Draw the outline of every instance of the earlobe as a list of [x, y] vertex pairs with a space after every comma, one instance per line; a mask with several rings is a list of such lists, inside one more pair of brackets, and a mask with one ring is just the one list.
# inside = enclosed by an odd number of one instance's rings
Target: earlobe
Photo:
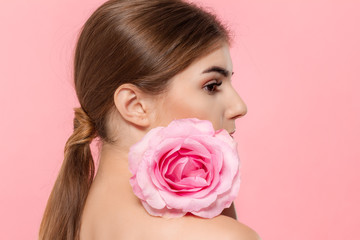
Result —
[[149, 112], [147, 109], [147, 105], [145, 95], [139, 88], [132, 84], [121, 84], [115, 92], [114, 97], [114, 101], [116, 108], [123, 118], [127, 121], [139, 127], [147, 127], [150, 125], [149, 116]]

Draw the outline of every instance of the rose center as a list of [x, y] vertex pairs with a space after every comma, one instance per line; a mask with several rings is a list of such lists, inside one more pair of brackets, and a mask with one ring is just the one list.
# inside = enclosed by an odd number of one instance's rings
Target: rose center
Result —
[[165, 173], [165, 177], [175, 183], [183, 183], [186, 185], [195, 185], [197, 186], [202, 185], [206, 182], [207, 172], [207, 168], [198, 157], [194, 156], [183, 156], [179, 155], [176, 160], [172, 161], [167, 172]]

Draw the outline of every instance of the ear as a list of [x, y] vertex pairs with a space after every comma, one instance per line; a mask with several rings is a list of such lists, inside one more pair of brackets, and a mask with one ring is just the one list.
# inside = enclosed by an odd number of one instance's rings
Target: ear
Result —
[[146, 94], [133, 84], [126, 83], [119, 86], [115, 92], [114, 97], [114, 102], [117, 109], [123, 118], [127, 121], [137, 126], [147, 128], [150, 124], [150, 113], [149, 109], [150, 103], [149, 104], [150, 98], [146, 98]]

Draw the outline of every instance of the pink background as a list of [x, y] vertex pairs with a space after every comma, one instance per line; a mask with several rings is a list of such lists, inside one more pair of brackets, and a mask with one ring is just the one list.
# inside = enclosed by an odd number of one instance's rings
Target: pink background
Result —
[[[239, 143], [239, 151], [242, 162], [242, 185], [236, 205], [240, 221], [254, 228], [264, 240], [360, 239], [360, 206], [360, 105], [360, 2], [348, 0], [250, 0], [199, 0], [203, 5], [211, 7], [234, 31], [235, 41], [232, 51], [235, 73], [233, 82], [248, 106], [247, 116], [237, 122], [236, 138]], [[1, 155], [0, 182], [0, 239], [36, 239], [38, 228], [45, 205], [62, 160], [63, 147], [72, 129], [72, 108], [78, 105], [72, 86], [72, 53], [78, 31], [88, 16], [103, 1], [97, 0], [14, 0], [2, 1], [0, 12], [0, 63]]]

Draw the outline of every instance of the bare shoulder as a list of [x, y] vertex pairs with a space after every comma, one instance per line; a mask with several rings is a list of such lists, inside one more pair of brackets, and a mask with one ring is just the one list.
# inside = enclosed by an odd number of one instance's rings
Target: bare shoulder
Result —
[[220, 215], [211, 219], [206, 219], [190, 215], [179, 218], [171, 219], [150, 216], [145, 210], [137, 198], [124, 194], [126, 188], [116, 185], [104, 186], [104, 183], [94, 182], [92, 188], [88, 196], [83, 213], [80, 234], [80, 239], [92, 240], [119, 239], [130, 239], [134, 240], [141, 239], [155, 240], [171, 239], [178, 240], [182, 239], [193, 240], [203, 239], [212, 240], [261, 240], [255, 231], [243, 224], [225, 215]]
[[238, 240], [261, 240], [261, 239], [257, 233], [252, 229], [246, 225], [235, 220], [235, 219], [225, 216], [219, 216], [219, 217], [214, 224], [214, 229], [218, 230], [219, 234], [223, 234], [225, 236], [221, 239]]
[[196, 237], [205, 238], [209, 240], [215, 239], [232, 240], [261, 240], [258, 234], [252, 229], [244, 224], [241, 223], [232, 218], [225, 216], [221, 215], [211, 219], [201, 219], [193, 217], [189, 218], [186, 222], [192, 226], [191, 229], [193, 229], [192, 236]]

